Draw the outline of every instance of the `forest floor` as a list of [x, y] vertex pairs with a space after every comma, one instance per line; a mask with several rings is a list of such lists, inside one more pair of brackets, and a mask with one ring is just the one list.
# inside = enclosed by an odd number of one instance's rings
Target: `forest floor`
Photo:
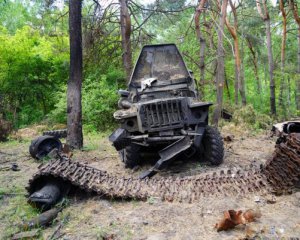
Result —
[[[120, 201], [100, 198], [102, 196], [90, 196], [78, 194], [67, 200], [67, 205], [58, 216], [51, 226], [40, 230], [40, 239], [51, 239], [52, 234], [59, 228], [59, 239], [127, 239], [145, 240], [192, 239], [300, 239], [300, 192], [299, 190], [290, 195], [277, 196], [274, 205], [266, 202], [273, 196], [252, 194], [245, 197], [204, 198], [196, 203], [175, 203], [163, 202], [158, 199], [151, 198], [146, 201]], [[16, 134], [15, 139], [0, 144], [0, 239], [9, 239], [12, 234], [20, 231], [19, 227], [21, 223], [38, 215], [38, 211], [26, 203], [25, 188], [29, 179], [37, 170], [39, 163], [31, 158], [28, 152], [29, 143], [32, 138], [39, 135], [40, 128], [35, 127], [21, 130]], [[225, 143], [225, 159], [222, 165], [214, 168], [194, 160], [188, 161], [177, 161], [172, 166], [155, 177], [193, 175], [226, 167], [245, 167], [254, 162], [263, 163], [273, 154], [276, 138], [270, 136], [270, 132], [253, 133], [230, 125], [222, 129], [222, 136], [234, 135], [233, 140]], [[80, 160], [90, 165], [120, 176], [137, 176], [151, 165], [146, 165], [134, 170], [125, 169], [116, 152], [108, 141], [107, 134], [85, 136], [85, 151], [75, 151], [73, 159]], [[230, 231], [217, 232], [214, 226], [223, 216], [223, 212], [230, 209], [244, 210], [249, 209], [260, 209], [262, 216], [257, 221], [244, 226], [239, 226]], [[5, 170], [5, 166], [9, 167], [13, 162], [18, 164], [20, 171]]]

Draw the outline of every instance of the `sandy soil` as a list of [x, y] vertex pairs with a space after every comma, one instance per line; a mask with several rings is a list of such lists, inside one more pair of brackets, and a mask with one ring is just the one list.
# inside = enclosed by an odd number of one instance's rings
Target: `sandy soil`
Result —
[[[138, 201], [119, 201], [107, 199], [103, 199], [99, 196], [88, 196], [84, 194], [78, 194], [69, 199], [69, 204], [59, 215], [56, 222], [49, 227], [41, 230], [41, 239], [47, 239], [61, 226], [58, 232], [58, 239], [134, 239], [139, 240], [146, 239], [150, 240], [181, 239], [285, 239], [300, 238], [300, 192], [295, 191], [292, 195], [276, 196], [276, 203], [268, 205], [267, 200], [273, 197], [269, 195], [261, 196], [257, 194], [250, 195], [244, 198], [232, 197], [205, 198], [198, 202], [190, 204], [186, 203], [173, 203], [163, 202], [158, 199], [150, 198], [146, 202]], [[244, 132], [236, 134], [232, 142], [225, 142], [226, 151], [224, 164], [216, 168], [206, 165], [195, 160], [187, 161], [181, 158], [168, 169], [154, 177], [179, 176], [193, 175], [226, 167], [243, 167], [258, 163], [262, 163], [271, 157], [274, 148], [275, 138], [271, 138], [269, 133], [253, 135]], [[17, 193], [23, 196], [25, 192], [24, 187], [30, 177], [36, 170], [38, 163], [30, 158], [27, 152], [29, 142], [20, 142], [20, 143], [0, 145], [0, 167], [16, 162], [20, 167], [21, 171], [16, 172], [10, 171], [0, 171], [1, 189], [10, 189], [12, 193], [17, 192], [13, 189], [20, 189]], [[132, 175], [137, 176], [151, 165], [146, 165], [134, 170], [125, 169], [116, 152], [110, 145], [106, 138], [92, 139], [86, 138], [87, 143], [99, 147], [95, 150], [79, 151], [75, 152], [73, 158], [85, 162], [90, 165], [120, 175]], [[261, 218], [256, 222], [251, 223], [246, 226], [238, 226], [234, 230], [226, 232], [217, 232], [213, 227], [222, 217], [223, 212], [228, 209], [245, 210], [250, 208], [255, 209], [259, 208], [262, 214]], [[0, 200], [0, 238], [7, 237], [7, 228], [18, 225], [22, 220], [26, 220], [26, 214], [13, 218], [11, 214], [22, 214], [23, 206], [14, 206], [22, 210], [11, 212], [12, 205], [23, 203], [13, 200], [17, 197], [13, 194], [5, 194]], [[225, 128], [222, 136], [228, 136]]]

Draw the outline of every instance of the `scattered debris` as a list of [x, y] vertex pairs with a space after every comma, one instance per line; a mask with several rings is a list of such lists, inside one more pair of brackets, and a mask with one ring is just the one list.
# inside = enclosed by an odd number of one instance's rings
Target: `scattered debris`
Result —
[[226, 135], [228, 136], [224, 136], [223, 139], [225, 142], [232, 142], [234, 139], [234, 135]]
[[221, 117], [225, 120], [231, 121], [233, 116], [232, 113], [231, 113], [227, 110], [226, 109], [222, 109], [221, 112]]
[[58, 239], [64, 235], [64, 233], [60, 233], [61, 228], [62, 230], [63, 225], [62, 221], [56, 228], [52, 235], [47, 238], [49, 240], [51, 240]]
[[34, 230], [23, 232], [22, 232], [15, 234], [12, 236], [12, 240], [25, 239], [34, 239], [39, 236], [40, 232], [39, 228]]
[[0, 167], [0, 171], [10, 171], [8, 170], [16, 171], [20, 171], [20, 169], [18, 165], [19, 164], [13, 163], [9, 164], [11, 165]]
[[241, 224], [246, 224], [255, 221], [256, 219], [261, 217], [261, 214], [259, 210], [248, 209], [243, 213], [241, 210], [237, 211], [233, 210], [229, 210], [224, 212], [224, 216], [222, 220], [214, 226], [217, 230], [218, 231], [226, 231], [233, 228], [238, 225]]
[[273, 204], [276, 203], [276, 197], [272, 195], [271, 198], [270, 198], [265, 201], [269, 204]]
[[259, 196], [254, 196], [254, 201], [257, 203], [259, 203], [261, 200]]
[[29, 229], [37, 227], [43, 227], [51, 224], [58, 214], [62, 209], [63, 208], [53, 208], [49, 210], [40, 214], [40, 215], [34, 218], [23, 224], [22, 223], [22, 228], [25, 229]]
[[99, 239], [104, 240], [114, 240], [116, 236], [114, 235], [116, 234], [106, 234]]

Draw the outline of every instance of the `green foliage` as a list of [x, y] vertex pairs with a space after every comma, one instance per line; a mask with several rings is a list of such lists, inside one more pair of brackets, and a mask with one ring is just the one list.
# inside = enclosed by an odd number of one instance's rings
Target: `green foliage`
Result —
[[[69, 67], [68, 6], [65, 2], [63, 9], [58, 9], [53, 1], [18, 1], [8, 0], [0, 2], [0, 80], [0, 113], [4, 118], [12, 121], [15, 127], [20, 127], [43, 120], [46, 115], [52, 123], [66, 123], [66, 91]], [[200, 45], [195, 33], [194, 18], [195, 8], [189, 6], [190, 2], [183, 0], [178, 1], [160, 0], [142, 7], [151, 11], [137, 7], [144, 4], [140, 1], [129, 2], [130, 9], [133, 13], [131, 19], [133, 32], [131, 36], [134, 60], [137, 58], [142, 45], [154, 43], [176, 43], [180, 50], [189, 69], [193, 71], [202, 95], [200, 100], [216, 102], [215, 76], [216, 66], [217, 27], [218, 17], [216, 6], [212, 3], [208, 3], [208, 10], [200, 18], [200, 27], [206, 42], [205, 57], [205, 81], [200, 83], [199, 53]], [[114, 8], [98, 10], [92, 1], [86, 1], [83, 5], [82, 13], [84, 62], [84, 78], [82, 96], [84, 131], [106, 130], [114, 126], [113, 113], [116, 109], [117, 98], [116, 90], [124, 87], [125, 80], [122, 70], [122, 53], [119, 18]], [[268, 55], [265, 43], [265, 26], [257, 11], [255, 3], [247, 1], [238, 7], [237, 12], [239, 25], [238, 34], [245, 80], [245, 89], [247, 101], [253, 108], [245, 108], [249, 113], [240, 112], [240, 121], [263, 128], [271, 119], [267, 117], [270, 111], [270, 92], [268, 66]], [[278, 11], [278, 6], [273, 7], [268, 3], [272, 29], [272, 41], [275, 66], [274, 78], [276, 85], [276, 101], [279, 120], [300, 115], [296, 108], [296, 80], [300, 77], [296, 75], [297, 62], [297, 26], [291, 14], [288, 20], [288, 28], [285, 69], [284, 74], [280, 70], [280, 56], [282, 33], [282, 18]], [[240, 98], [238, 106], [234, 104], [234, 88], [235, 70], [232, 46], [233, 41], [225, 26], [224, 39], [226, 82], [224, 89], [224, 107], [231, 110], [241, 107]], [[258, 65], [258, 77], [263, 91], [258, 94], [257, 79], [254, 70], [252, 53], [248, 47], [247, 40], [251, 41]], [[228, 19], [233, 24], [233, 14], [228, 10]], [[278, 97], [282, 96], [283, 104], [279, 105]], [[284, 79], [282, 86], [280, 89], [281, 79]]]
[[117, 94], [118, 84], [116, 80], [118, 72], [110, 73], [106, 75], [90, 74], [86, 77], [83, 85], [82, 98], [83, 118], [83, 122], [92, 125], [99, 130], [106, 130], [112, 126], [114, 122], [113, 113], [117, 108], [118, 95]]
[[[86, 131], [89, 132], [96, 130], [106, 131], [107, 129], [111, 129], [114, 124], [113, 114], [117, 107], [117, 103], [118, 99], [117, 90], [122, 87], [122, 83], [124, 78], [123, 72], [117, 69], [109, 68], [107, 74], [101, 74], [97, 72], [86, 73], [84, 79], [82, 90], [82, 107], [83, 121]], [[55, 97], [56, 101], [55, 108], [49, 115], [49, 119], [54, 122], [66, 123], [66, 86], [62, 88], [62, 91], [58, 92]]]
[[[68, 56], [68, 48], [67, 39], [61, 39], [64, 41], [59, 41], [55, 38], [51, 38], [40, 35], [38, 32], [28, 27], [24, 27], [21, 29], [17, 30], [15, 34], [11, 36], [4, 28], [0, 29], [0, 89], [1, 103], [4, 107], [1, 110], [7, 118], [13, 121], [15, 126], [18, 127], [39, 121], [53, 108], [54, 102], [52, 97], [61, 83], [66, 82], [68, 67], [66, 63]], [[57, 53], [56, 44], [63, 45], [64, 51]]]
[[269, 129], [273, 122], [272, 118], [265, 114], [260, 113], [254, 109], [252, 105], [251, 106], [250, 104], [246, 106], [236, 110], [233, 115], [233, 119], [232, 120], [236, 125], [240, 125], [245, 126], [250, 129], [252, 128], [257, 129]]

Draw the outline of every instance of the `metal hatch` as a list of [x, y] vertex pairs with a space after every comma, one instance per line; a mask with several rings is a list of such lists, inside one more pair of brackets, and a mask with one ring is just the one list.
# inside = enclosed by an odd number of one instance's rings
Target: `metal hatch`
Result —
[[190, 83], [191, 77], [189, 72], [178, 49], [175, 44], [163, 44], [159, 45], [148, 45], [144, 46], [139, 56], [129, 83], [129, 88], [137, 88], [141, 87], [142, 82], [148, 79], [155, 79], [156, 82], [155, 85], [162, 85], [184, 83]]

